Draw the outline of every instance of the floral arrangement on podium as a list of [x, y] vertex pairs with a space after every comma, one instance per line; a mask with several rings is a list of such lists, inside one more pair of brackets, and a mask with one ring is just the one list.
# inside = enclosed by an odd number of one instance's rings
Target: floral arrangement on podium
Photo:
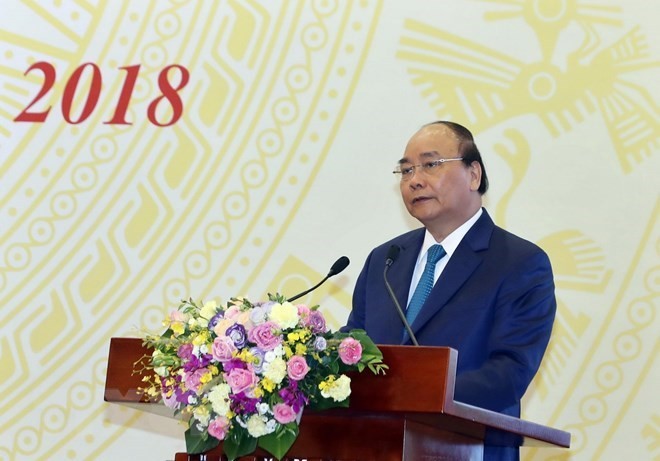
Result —
[[303, 304], [293, 305], [280, 295], [270, 295], [267, 302], [252, 302], [244, 298], [233, 298], [221, 306], [215, 302], [197, 303], [191, 299], [184, 302], [164, 320], [164, 334], [147, 336], [143, 342], [152, 349], [143, 391], [153, 402], [161, 400], [189, 423], [185, 436], [188, 453], [201, 453], [216, 447], [222, 440], [225, 455], [231, 460], [254, 452], [258, 446], [280, 459], [286, 454], [298, 436], [298, 426], [304, 408], [321, 409], [348, 406], [351, 390], [348, 372], [368, 369], [375, 374], [384, 373], [387, 367], [382, 360], [382, 353], [362, 329], [345, 333], [328, 331], [324, 317], [317, 306], [310, 308]]

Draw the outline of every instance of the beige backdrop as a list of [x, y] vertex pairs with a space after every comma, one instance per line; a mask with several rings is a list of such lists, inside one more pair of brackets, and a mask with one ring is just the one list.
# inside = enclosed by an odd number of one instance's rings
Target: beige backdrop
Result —
[[[163, 315], [185, 297], [224, 300], [237, 294], [259, 299], [269, 290], [292, 294], [318, 281], [337, 257], [346, 254], [353, 262], [347, 271], [305, 300], [321, 304], [336, 328], [348, 315], [352, 289], [363, 261], [372, 247], [415, 226], [402, 207], [392, 169], [410, 135], [423, 123], [440, 118], [454, 119], [474, 129], [493, 184], [486, 203], [497, 223], [541, 245], [551, 255], [558, 289], [559, 311], [551, 347], [540, 374], [526, 397], [525, 418], [572, 432], [572, 450], [524, 449], [525, 460], [660, 460], [659, 336], [660, 236], [659, 0], [307, 1], [192, 1], [2, 0], [0, 10], [0, 460], [167, 459], [184, 449], [183, 428], [170, 420], [104, 404], [102, 395], [109, 338], [158, 328]], [[82, 63], [96, 63], [103, 82], [97, 106], [82, 124], [67, 123], [62, 108], [67, 83]], [[157, 78], [170, 63], [186, 67], [191, 80], [178, 94], [183, 104], [183, 116], [170, 127], [157, 127], [147, 118], [149, 104], [162, 93]], [[43, 60], [56, 70], [54, 86], [32, 109], [53, 107], [43, 123], [13, 121], [41, 89], [45, 77], [27, 67]], [[106, 124], [115, 109], [127, 72], [119, 67], [141, 65], [126, 117], [131, 125]], [[88, 64], [73, 99], [72, 118], [82, 112], [92, 68]], [[168, 120], [167, 100], [159, 105], [158, 120]], [[180, 74], [167, 74], [175, 87]]]

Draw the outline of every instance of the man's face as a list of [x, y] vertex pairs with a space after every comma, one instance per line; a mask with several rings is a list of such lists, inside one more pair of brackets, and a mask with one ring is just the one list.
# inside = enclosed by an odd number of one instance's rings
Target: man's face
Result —
[[[471, 217], [481, 205], [481, 197], [478, 192], [481, 171], [478, 161], [467, 167], [462, 161], [447, 161], [427, 172], [421, 167], [415, 168], [411, 178], [401, 180], [400, 187], [403, 200], [409, 213], [427, 227], [436, 238], [440, 236], [444, 237]], [[399, 163], [401, 168], [420, 165], [436, 160], [459, 157], [459, 142], [453, 132], [443, 125], [431, 125], [424, 127], [411, 138]]]

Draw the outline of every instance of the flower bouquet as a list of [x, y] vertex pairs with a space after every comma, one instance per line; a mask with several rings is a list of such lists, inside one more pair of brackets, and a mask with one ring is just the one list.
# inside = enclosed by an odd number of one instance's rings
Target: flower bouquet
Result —
[[298, 437], [298, 426], [304, 407], [319, 409], [347, 406], [351, 392], [349, 371], [361, 372], [368, 367], [374, 374], [384, 373], [387, 367], [382, 361], [382, 354], [363, 330], [354, 330], [348, 333], [330, 332], [318, 306], [293, 305], [279, 295], [271, 295], [268, 302], [251, 302], [244, 298], [233, 298], [222, 306], [215, 302], [195, 303], [192, 299], [185, 301], [164, 320], [166, 331], [160, 335], [147, 336], [143, 342], [154, 351], [148, 359], [145, 393], [152, 401], [161, 400], [187, 421], [186, 444], [188, 453], [201, 453], [212, 449], [222, 441], [225, 454], [231, 460], [251, 453], [259, 446], [280, 460]]

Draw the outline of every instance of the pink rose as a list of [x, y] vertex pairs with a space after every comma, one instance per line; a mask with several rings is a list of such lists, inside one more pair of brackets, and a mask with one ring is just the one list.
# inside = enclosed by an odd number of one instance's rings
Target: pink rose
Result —
[[298, 304], [296, 306], [298, 310], [298, 314], [300, 318], [304, 318], [308, 317], [311, 311], [311, 309], [307, 306], [303, 304]]
[[219, 440], [223, 440], [227, 434], [229, 426], [229, 420], [225, 417], [221, 416], [216, 418], [209, 423], [208, 429], [208, 433], [212, 436]]
[[233, 368], [229, 373], [225, 374], [225, 380], [235, 394], [242, 392], [248, 393], [258, 385], [259, 380], [253, 370], [250, 370], [238, 368]]
[[196, 393], [200, 390], [201, 386], [201, 382], [202, 376], [209, 371], [205, 368], [200, 368], [191, 373], [187, 371], [184, 375], [185, 383], [186, 387]]
[[306, 375], [310, 369], [304, 357], [297, 355], [293, 355], [287, 363], [287, 373], [290, 379], [295, 381], [299, 381], [303, 379]]
[[187, 314], [177, 310], [170, 312], [170, 320], [173, 322], [186, 322], [188, 318]]
[[296, 420], [297, 414], [293, 411], [292, 407], [283, 403], [279, 403], [274, 406], [273, 411], [274, 417], [278, 422], [282, 424], [286, 424]]
[[232, 305], [225, 311], [224, 316], [225, 318], [235, 320], [241, 312], [239, 307], [235, 305]]
[[211, 351], [214, 359], [218, 361], [223, 363], [228, 361], [233, 358], [233, 353], [237, 351], [236, 347], [233, 342], [232, 339], [226, 336], [215, 337], [212, 347]]
[[274, 333], [279, 330], [278, 325], [271, 321], [269, 321], [258, 325], [257, 325], [248, 332], [248, 339], [256, 344], [260, 348], [265, 351], [273, 350], [282, 343], [282, 338]]
[[362, 347], [360, 342], [353, 338], [347, 336], [340, 344], [338, 350], [340, 358], [344, 364], [349, 365], [353, 365], [359, 362], [362, 356]]

